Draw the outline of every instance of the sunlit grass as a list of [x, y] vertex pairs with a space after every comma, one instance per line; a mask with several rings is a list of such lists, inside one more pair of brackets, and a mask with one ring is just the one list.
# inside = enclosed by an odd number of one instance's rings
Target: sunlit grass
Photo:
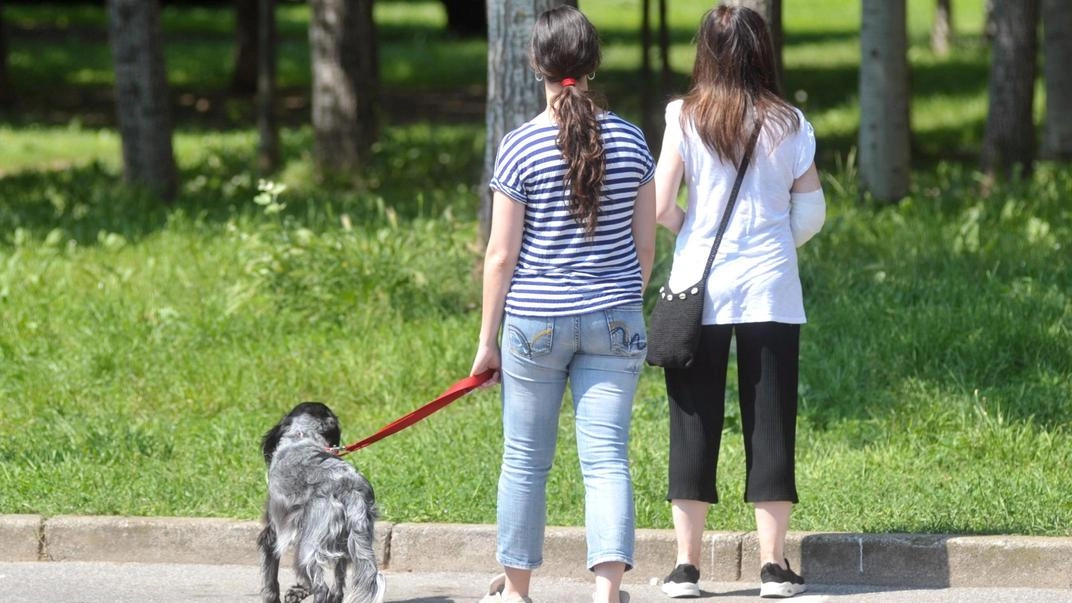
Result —
[[[116, 171], [106, 167], [5, 177], [0, 212], [0, 393], [9, 402], [0, 411], [0, 512], [153, 514], [255, 516], [264, 485], [257, 438], [288, 406], [302, 399], [328, 400], [344, 419], [344, 437], [353, 441], [429, 399], [468, 370], [478, 319], [478, 288], [472, 280], [475, 194], [453, 175], [479, 165], [481, 137], [475, 127], [390, 129], [372, 168], [379, 182], [364, 192], [322, 190], [297, 177], [280, 199], [288, 205], [280, 216], [264, 216], [250, 201], [255, 190], [242, 137], [212, 137], [199, 152], [180, 144], [187, 180], [174, 210], [116, 187]], [[850, 165], [826, 177], [830, 213], [825, 229], [800, 256], [809, 316], [803, 337], [799, 469], [802, 498], [794, 526], [806, 530], [989, 532], [1065, 535], [1072, 519], [1065, 468], [1072, 459], [1067, 425], [1072, 397], [1072, 267], [1061, 245], [1069, 239], [1068, 170], [1044, 166], [1035, 180], [979, 199], [972, 173], [944, 163], [915, 187], [911, 200], [896, 207], [872, 208], [857, 203]], [[353, 458], [373, 479], [387, 520], [492, 522], [500, 440], [496, 394], [483, 391]], [[669, 527], [665, 503], [666, 407], [659, 371], [647, 369], [636, 401], [632, 449], [640, 526]], [[752, 524], [751, 509], [741, 501], [743, 473], [739, 413], [729, 404], [720, 485], [723, 502], [709, 520], [713, 529], [746, 530]], [[553, 524], [582, 522], [571, 417], [563, 415], [549, 514]], [[308, 133], [295, 132], [285, 144], [306, 145]]]
[[0, 172], [10, 172], [28, 168], [57, 168], [97, 160], [117, 165], [120, 159], [118, 134], [113, 130], [86, 130], [76, 124], [64, 127], [37, 126], [15, 128], [0, 125]]

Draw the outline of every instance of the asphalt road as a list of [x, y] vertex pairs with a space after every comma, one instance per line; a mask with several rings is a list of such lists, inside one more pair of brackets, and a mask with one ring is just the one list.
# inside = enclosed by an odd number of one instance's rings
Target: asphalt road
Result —
[[[25, 563], [0, 563], [0, 601], [7, 603], [210, 603], [238, 602], [249, 603], [258, 601], [258, 568], [248, 565], [212, 565], [61, 562], [29, 562]], [[810, 585], [810, 591], [791, 599], [796, 602], [881, 603], [1014, 603], [1028, 602], [1072, 603], [1072, 590], [1004, 588], [894, 589], [879, 587]], [[454, 573], [387, 573], [387, 603], [476, 603], [490, 575]], [[531, 595], [536, 603], [591, 603], [589, 583], [553, 578], [541, 578], [537, 572]], [[704, 582], [701, 600], [716, 603], [758, 603], [758, 590], [742, 583], [717, 584]], [[659, 592], [657, 586], [646, 584], [628, 584], [633, 603], [667, 603], [671, 601]], [[284, 590], [290, 583], [294, 574], [286, 570], [280, 574]]]

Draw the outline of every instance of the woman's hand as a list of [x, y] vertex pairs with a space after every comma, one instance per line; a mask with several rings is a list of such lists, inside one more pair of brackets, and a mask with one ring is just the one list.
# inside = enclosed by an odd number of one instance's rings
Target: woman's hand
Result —
[[493, 377], [480, 386], [483, 388], [492, 386], [500, 382], [501, 358], [501, 352], [498, 344], [479, 344], [471, 371], [469, 376], [475, 376], [490, 370], [496, 371]]

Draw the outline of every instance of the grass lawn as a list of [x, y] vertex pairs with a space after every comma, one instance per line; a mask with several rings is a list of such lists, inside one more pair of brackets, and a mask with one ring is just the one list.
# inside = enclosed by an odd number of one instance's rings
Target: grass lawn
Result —
[[[5, 5], [19, 106], [0, 117], [0, 397], [0, 513], [257, 516], [265, 487], [258, 438], [298, 400], [329, 402], [343, 420], [343, 439], [354, 441], [430, 399], [469, 370], [479, 322], [479, 286], [474, 280], [478, 172], [484, 155], [481, 119], [387, 109], [385, 132], [357, 189], [314, 184], [308, 156], [306, 8], [281, 9], [283, 83], [289, 99], [280, 213], [267, 213], [258, 203], [249, 101], [225, 94], [231, 45], [227, 10], [166, 8], [168, 70], [177, 105], [176, 149], [184, 187], [171, 208], [119, 185], [118, 143], [109, 99], [110, 69], [101, 10]], [[974, 164], [986, 110], [986, 49], [978, 40], [981, 7], [958, 6], [959, 41], [950, 58], [936, 58], [925, 46], [932, 2], [910, 1], [915, 172], [911, 197], [894, 207], [858, 201], [854, 163], [858, 5], [847, 0], [786, 4], [786, 87], [816, 126], [829, 209], [824, 231], [801, 252], [808, 322], [802, 333], [798, 477], [802, 500], [792, 526], [800, 530], [1072, 535], [1072, 438], [1067, 427], [1072, 416], [1072, 168], [1044, 163], [1028, 181], [1004, 184], [982, 197]], [[501, 440], [497, 391], [477, 392], [420, 424], [350, 457], [372, 480], [386, 521], [493, 522]], [[378, 2], [385, 90], [396, 98], [471, 98], [483, 85], [485, 44], [446, 37], [438, 2]], [[639, 526], [670, 527], [666, 501], [666, 405], [658, 370], [644, 372], [634, 411], [632, 449]], [[605, 42], [605, 63], [597, 80], [620, 112], [636, 121], [637, 0], [585, 3]], [[743, 462], [739, 414], [729, 404], [719, 486], [723, 501], [708, 517], [711, 529], [750, 530], [752, 509], [742, 502]], [[566, 403], [549, 491], [549, 522], [560, 526], [584, 523], [571, 414]], [[693, 30], [706, 2], [672, 2], [673, 61], [678, 84], [685, 85]], [[668, 258], [670, 239], [662, 232], [660, 258]]]

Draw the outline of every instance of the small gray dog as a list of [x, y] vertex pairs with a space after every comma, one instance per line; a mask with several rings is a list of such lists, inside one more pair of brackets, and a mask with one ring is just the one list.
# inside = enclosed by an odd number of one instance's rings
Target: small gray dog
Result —
[[264, 527], [258, 539], [262, 578], [262, 599], [264, 603], [280, 603], [278, 576], [280, 557], [292, 542], [295, 546], [295, 567], [299, 583], [287, 591], [284, 603], [298, 603], [312, 594], [314, 603], [341, 603], [344, 599], [348, 603], [379, 603], [383, 601], [384, 579], [378, 571], [373, 545], [376, 510], [373, 488], [365, 477], [330, 449], [339, 446], [340, 430], [337, 417], [326, 405], [316, 402], [305, 402], [298, 405], [263, 437], [262, 450], [268, 469], [268, 493], [264, 516]]

